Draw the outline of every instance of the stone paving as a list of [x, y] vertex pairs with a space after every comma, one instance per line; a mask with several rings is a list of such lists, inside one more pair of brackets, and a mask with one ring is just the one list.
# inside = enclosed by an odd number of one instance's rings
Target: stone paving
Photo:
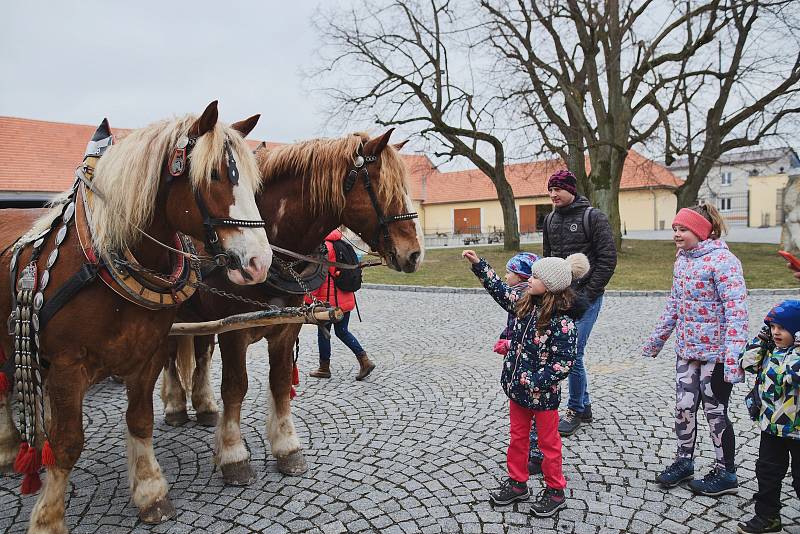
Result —
[[[333, 379], [320, 381], [303, 376], [299, 397], [293, 401], [295, 420], [311, 469], [302, 477], [280, 476], [265, 440], [266, 370], [265, 345], [255, 345], [250, 352], [250, 387], [244, 409], [243, 431], [260, 478], [250, 487], [225, 487], [211, 460], [212, 430], [190, 424], [180, 430], [164, 425], [157, 399], [156, 454], [171, 486], [170, 495], [178, 511], [177, 519], [152, 527], [139, 523], [128, 493], [124, 438], [124, 389], [110, 380], [92, 387], [85, 401], [86, 448], [73, 474], [67, 505], [67, 523], [72, 533], [305, 532], [354, 532], [575, 533], [618, 532], [645, 533], [732, 532], [738, 519], [751, 514], [757, 434], [743, 409], [744, 386], [737, 386], [731, 404], [736, 429], [741, 487], [739, 495], [719, 498], [695, 497], [684, 487], [663, 492], [651, 480], [673, 457], [675, 444], [672, 429], [674, 358], [671, 342], [657, 360], [643, 359], [636, 350], [662, 309], [664, 297], [607, 297], [586, 354], [596, 422], [565, 441], [565, 471], [568, 482], [569, 506], [552, 519], [533, 518], [529, 502], [493, 509], [487, 502], [488, 492], [503, 475], [508, 434], [507, 401], [499, 386], [500, 358], [490, 350], [504, 322], [504, 312], [484, 294], [394, 292], [369, 289], [358, 294], [364, 323], [351, 319], [352, 329], [379, 366], [366, 382], [353, 381], [357, 361], [338, 341], [334, 342]], [[0, 478], [0, 532], [23, 532], [35, 498], [18, 496], [18, 477]], [[301, 371], [304, 376], [315, 363], [316, 330], [305, 326], [301, 338]], [[800, 504], [786, 483], [784, 494], [786, 532], [800, 533]], [[713, 452], [702, 415], [697, 446], [699, 472], [704, 473], [712, 463]], [[761, 295], [750, 297], [754, 331], [770, 305], [782, 297]], [[542, 485], [538, 478], [529, 482], [535, 493]], [[216, 362], [214, 381], [219, 384], [219, 366]]]

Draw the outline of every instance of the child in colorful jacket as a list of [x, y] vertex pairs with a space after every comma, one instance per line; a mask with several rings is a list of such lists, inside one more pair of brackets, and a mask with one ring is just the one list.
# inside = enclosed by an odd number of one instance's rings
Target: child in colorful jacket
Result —
[[674, 240], [678, 250], [671, 293], [665, 310], [643, 348], [644, 356], [656, 357], [672, 331], [676, 331], [676, 419], [675, 428], [678, 444], [676, 461], [655, 478], [657, 482], [668, 489], [694, 476], [693, 454], [696, 436], [696, 414], [702, 402], [716, 453], [716, 462], [712, 471], [701, 480], [693, 479], [688, 485], [695, 493], [712, 496], [737, 492], [738, 484], [735, 469], [735, 441], [734, 430], [727, 414], [733, 384], [744, 379], [737, 357], [745, 345], [748, 326], [747, 293], [740, 262], [719, 238], [725, 230], [725, 224], [719, 212], [711, 205], [680, 209], [673, 222]]
[[527, 290], [521, 294], [504, 283], [486, 261], [478, 257], [474, 251], [467, 250], [462, 254], [472, 265], [473, 271], [493, 298], [510, 313], [514, 313], [518, 319], [512, 327], [509, 349], [504, 359], [500, 382], [510, 401], [511, 438], [507, 453], [508, 478], [499, 489], [490, 495], [490, 502], [496, 505], [504, 505], [530, 497], [527, 482], [529, 475], [527, 464], [531, 423], [535, 417], [537, 425], [539, 444], [544, 456], [541, 466], [546, 486], [532, 506], [533, 513], [538, 516], [550, 516], [566, 505], [564, 490], [566, 486], [562, 465], [561, 439], [558, 430], [558, 407], [560, 403], [560, 382], [567, 377], [576, 355], [577, 335], [574, 322], [580, 315], [585, 307], [571, 287], [573, 281], [585, 275], [589, 269], [588, 259], [582, 254], [575, 254], [563, 259], [554, 257], [540, 259], [533, 263]]
[[[506, 265], [505, 281], [512, 291], [517, 292], [520, 296], [527, 290], [533, 262], [537, 261], [540, 257], [535, 254], [526, 252], [521, 252], [510, 259]], [[528, 470], [530, 475], [537, 475], [542, 474], [541, 464], [543, 459], [543, 454], [539, 448], [535, 420], [531, 424], [530, 437], [530, 445], [528, 463]], [[501, 333], [493, 349], [497, 353], [505, 356], [508, 351], [514, 326], [517, 321], [516, 313], [508, 312], [506, 327]]]
[[758, 424], [761, 431], [759, 451], [755, 469], [759, 490], [754, 494], [755, 516], [747, 522], [738, 524], [738, 532], [746, 534], [782, 531], [780, 508], [781, 485], [789, 465], [789, 454], [791, 458], [793, 484], [796, 494], [800, 499], [800, 346], [800, 300], [786, 300], [774, 307], [765, 318], [761, 333], [748, 344], [741, 357], [741, 367], [747, 371], [758, 375], [758, 392], [761, 405], [758, 417]]

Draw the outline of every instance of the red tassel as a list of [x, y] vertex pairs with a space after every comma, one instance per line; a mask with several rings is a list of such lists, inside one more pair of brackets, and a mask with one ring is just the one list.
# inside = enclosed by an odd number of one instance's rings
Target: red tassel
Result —
[[32, 450], [29, 446], [27, 442], [22, 442], [20, 446], [19, 450], [14, 463], [14, 472], [22, 474], [27, 473], [32, 462], [32, 458], [30, 454], [29, 454]]
[[297, 393], [294, 385], [292, 385], [290, 391], [290, 400], [293, 400], [297, 395]]
[[299, 377], [299, 371], [298, 367], [295, 362], [293, 366], [292, 385], [299, 385], [300, 382]]
[[52, 449], [50, 445], [49, 440], [46, 440], [42, 448], [41, 457], [41, 462], [44, 467], [51, 467], [55, 465], [55, 458]]
[[0, 371], [0, 396], [5, 396], [10, 393], [11, 389], [10, 383], [7, 376], [4, 372]]
[[35, 493], [41, 488], [42, 484], [38, 471], [31, 473], [26, 473], [22, 481], [21, 492], [24, 495], [26, 495]]

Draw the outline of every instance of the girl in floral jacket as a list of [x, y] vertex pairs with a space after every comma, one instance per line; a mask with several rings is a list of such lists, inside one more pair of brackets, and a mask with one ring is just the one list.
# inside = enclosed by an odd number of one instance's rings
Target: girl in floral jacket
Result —
[[518, 319], [512, 327], [509, 348], [504, 360], [501, 381], [505, 393], [510, 399], [511, 438], [507, 454], [508, 478], [499, 489], [491, 494], [490, 501], [497, 505], [503, 505], [527, 498], [529, 436], [532, 420], [536, 420], [540, 448], [544, 456], [542, 468], [546, 487], [532, 506], [533, 513], [538, 516], [551, 516], [565, 505], [564, 489], [566, 484], [562, 468], [561, 440], [558, 431], [558, 408], [560, 401], [560, 382], [567, 377], [575, 358], [577, 347], [577, 335], [574, 322], [585, 307], [571, 287], [573, 281], [585, 275], [589, 269], [588, 259], [582, 254], [574, 254], [564, 259], [553, 257], [540, 259], [532, 264], [528, 288], [524, 293], [517, 292], [504, 283], [492, 268], [473, 251], [467, 250], [462, 254], [471, 263], [473, 271], [493, 298], [507, 311], [515, 314]]
[[656, 357], [674, 329], [677, 359], [675, 428], [678, 444], [676, 461], [655, 478], [664, 487], [672, 487], [694, 476], [693, 454], [696, 437], [696, 414], [702, 401], [716, 453], [716, 462], [712, 471], [701, 480], [693, 479], [688, 485], [695, 493], [713, 496], [736, 492], [738, 487], [735, 471], [735, 441], [734, 430], [727, 414], [732, 385], [743, 380], [743, 373], [738, 363], [738, 356], [744, 347], [748, 328], [747, 293], [740, 262], [719, 238], [725, 230], [725, 224], [719, 212], [711, 205], [680, 209], [673, 222], [674, 238], [678, 251], [674, 267], [673, 286], [664, 312], [643, 348], [644, 356]]

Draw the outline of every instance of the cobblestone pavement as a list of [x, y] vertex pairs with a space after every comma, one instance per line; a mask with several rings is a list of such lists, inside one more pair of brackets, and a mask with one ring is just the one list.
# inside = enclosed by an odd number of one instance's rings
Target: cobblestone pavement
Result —
[[[503, 476], [508, 435], [507, 401], [499, 386], [500, 358], [489, 350], [504, 321], [504, 312], [485, 295], [363, 290], [359, 300], [365, 322], [350, 321], [353, 330], [379, 366], [366, 382], [354, 382], [356, 359], [335, 341], [332, 380], [301, 379], [300, 396], [293, 402], [295, 421], [311, 467], [303, 477], [280, 476], [264, 438], [267, 400], [265, 345], [255, 345], [250, 352], [250, 386], [244, 410], [243, 431], [260, 478], [250, 487], [225, 487], [211, 460], [212, 430], [192, 424], [179, 430], [164, 425], [158, 403], [155, 440], [157, 456], [171, 486], [170, 495], [179, 512], [177, 519], [152, 527], [139, 523], [127, 488], [122, 387], [108, 380], [92, 388], [85, 401], [86, 448], [72, 476], [67, 508], [67, 523], [73, 533], [105, 532], [365, 532], [400, 533], [423, 532], [507, 533], [526, 532], [631, 532], [635, 533], [732, 532], [737, 520], [751, 513], [757, 435], [741, 403], [747, 387], [737, 386], [731, 403], [739, 453], [741, 494], [719, 498], [693, 497], [685, 487], [663, 492], [651, 480], [673, 458], [675, 443], [672, 428], [674, 361], [671, 342], [656, 361], [638, 356], [637, 348], [663, 307], [664, 297], [607, 297], [586, 354], [596, 422], [565, 441], [565, 467], [570, 505], [554, 518], [534, 519], [528, 502], [494, 509], [487, 503], [488, 491]], [[18, 496], [18, 477], [0, 478], [0, 531], [22, 532], [35, 498]], [[300, 365], [303, 376], [315, 365], [315, 328], [303, 328]], [[800, 533], [800, 504], [794, 495], [784, 490], [784, 518], [789, 532]], [[714, 458], [702, 415], [697, 446], [699, 471], [704, 474]], [[777, 296], [757, 296], [750, 299], [753, 331]], [[532, 490], [538, 491], [542, 480], [532, 479]], [[213, 379], [219, 384], [219, 362]]]

